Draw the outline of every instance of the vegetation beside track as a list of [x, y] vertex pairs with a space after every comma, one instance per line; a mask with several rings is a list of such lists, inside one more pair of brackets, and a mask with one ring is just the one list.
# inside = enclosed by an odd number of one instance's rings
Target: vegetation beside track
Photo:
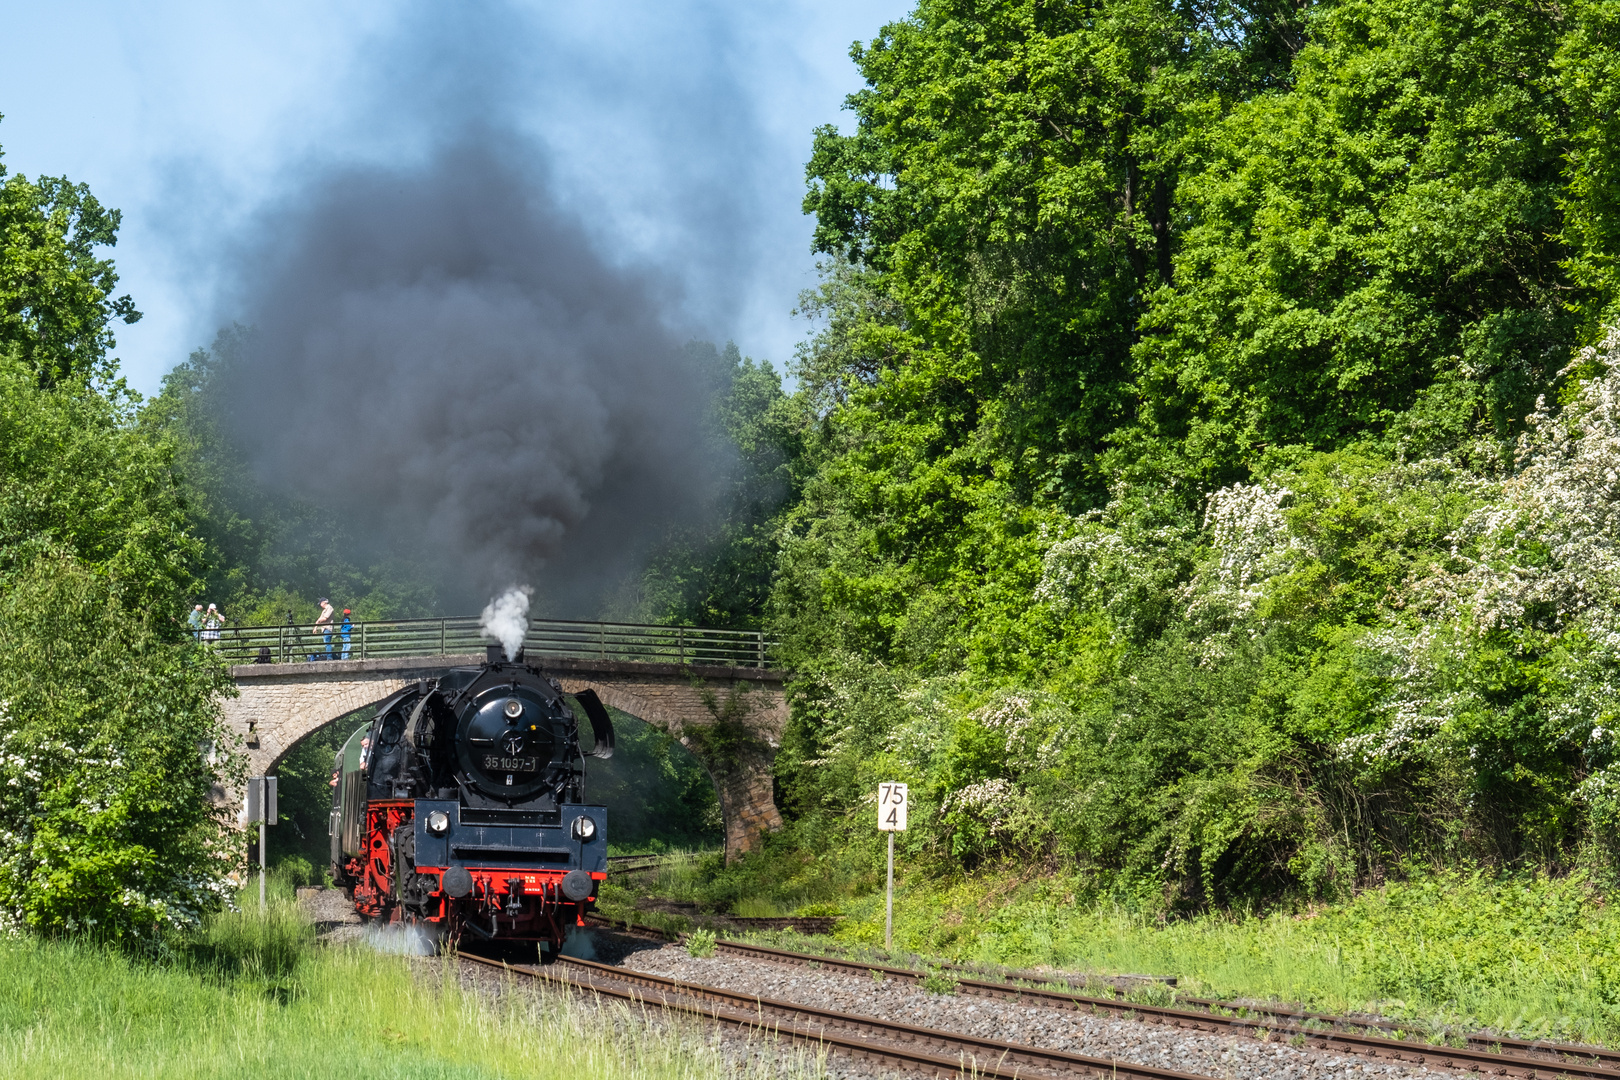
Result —
[[[1523, 1038], [1620, 1044], [1620, 914], [1589, 876], [1426, 874], [1364, 891], [1348, 901], [1273, 911], [1165, 919], [1161, 910], [1125, 897], [1097, 895], [1082, 876], [1040, 876], [1013, 867], [945, 880], [901, 867], [896, 881], [895, 951], [951, 961], [1107, 975], [1127, 973], [1176, 976], [1178, 995], [1296, 1003], [1331, 1013], [1369, 1012], [1408, 1022], [1418, 1031], [1488, 1030]], [[604, 893], [603, 914], [680, 932], [693, 924], [680, 916], [635, 908], [646, 895], [698, 904], [698, 909], [764, 915], [844, 915], [832, 939], [776, 933], [749, 936], [799, 951], [850, 950], [874, 960], [882, 954], [884, 912], [879, 862], [848, 850], [812, 860], [786, 842], [726, 869], [716, 857], [693, 859], [611, 885]]]
[[[683, 1080], [722, 1072], [712, 1033], [651, 1025], [623, 1010], [584, 1008], [567, 995], [513, 995], [497, 998], [465, 989], [454, 961], [409, 959], [360, 946], [318, 948], [312, 928], [291, 902], [289, 884], [272, 877], [274, 896], [268, 913], [260, 914], [253, 900], [239, 912], [218, 915], [171, 956], [159, 962], [83, 941], [14, 937], [0, 940], [0, 1075], [16, 1078], [90, 1076], [111, 1080], [127, 1078], [386, 1077], [390, 1080], [480, 1080], [484, 1078], [593, 1076], [605, 1080]], [[800, 1061], [758, 1055], [742, 1075], [796, 1076]]]

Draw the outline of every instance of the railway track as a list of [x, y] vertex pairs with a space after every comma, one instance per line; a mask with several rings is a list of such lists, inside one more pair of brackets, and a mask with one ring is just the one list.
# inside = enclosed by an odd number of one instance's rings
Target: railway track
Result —
[[[1015, 981], [996, 982], [964, 975], [969, 970], [958, 965], [939, 965], [955, 979], [958, 993], [1056, 1009], [1128, 1016], [1137, 1021], [1195, 1031], [1231, 1033], [1287, 1042], [1294, 1046], [1352, 1054], [1410, 1065], [1450, 1068], [1496, 1076], [1541, 1080], [1564, 1077], [1574, 1080], [1620, 1080], [1620, 1052], [1602, 1048], [1476, 1034], [1457, 1038], [1461, 1046], [1394, 1038], [1402, 1030], [1391, 1022], [1359, 1020], [1303, 1011], [1242, 1007], [1208, 999], [1184, 998], [1174, 1007], [1148, 1005], [1118, 997], [1098, 997], [1053, 988], [1060, 980], [1014, 972]], [[815, 967], [869, 977], [874, 974], [921, 983], [928, 973], [857, 960], [802, 953], [722, 939], [715, 944], [719, 953], [776, 963]], [[629, 932], [665, 940], [661, 932], [637, 926]]]
[[726, 990], [566, 957], [547, 967], [512, 965], [462, 952], [463, 960], [637, 1005], [656, 1004], [672, 1012], [801, 1045], [823, 1048], [856, 1058], [937, 1077], [975, 1076], [1000, 1080], [1081, 1076], [1128, 1080], [1209, 1080], [1203, 1076], [1114, 1059], [1105, 1059], [892, 1022], [865, 1015], [833, 1011]]
[[635, 873], [656, 870], [685, 856], [633, 856], [611, 856], [607, 858], [608, 869], [615, 873]]

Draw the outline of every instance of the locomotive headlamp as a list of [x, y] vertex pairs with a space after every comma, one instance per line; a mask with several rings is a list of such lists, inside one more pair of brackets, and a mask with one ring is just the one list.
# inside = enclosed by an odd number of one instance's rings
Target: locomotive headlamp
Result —
[[572, 828], [573, 835], [578, 840], [588, 842], [596, 835], [596, 824], [592, 818], [585, 816], [580, 816], [574, 820]]
[[448, 814], [440, 809], [430, 812], [427, 816], [427, 827], [430, 832], [436, 835], [441, 835], [448, 831], [450, 823]]
[[522, 715], [523, 711], [523, 705], [521, 701], [515, 697], [506, 699], [504, 710], [506, 716], [515, 719]]

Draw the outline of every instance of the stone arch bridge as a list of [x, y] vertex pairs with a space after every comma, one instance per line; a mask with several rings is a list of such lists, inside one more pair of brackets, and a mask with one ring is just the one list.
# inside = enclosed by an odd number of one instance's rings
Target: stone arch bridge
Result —
[[[716, 786], [724, 820], [726, 861], [759, 847], [764, 834], [782, 826], [773, 797], [773, 763], [788, 713], [781, 671], [766, 668], [601, 659], [547, 658], [532, 661], [571, 693], [592, 688], [605, 704], [638, 718], [678, 738], [707, 769]], [[475, 666], [485, 659], [479, 654], [271, 663], [238, 664], [231, 669], [240, 695], [223, 703], [225, 724], [243, 740], [253, 775], [270, 774], [298, 741], [338, 718], [377, 702], [420, 679], [435, 677], [451, 667]]]

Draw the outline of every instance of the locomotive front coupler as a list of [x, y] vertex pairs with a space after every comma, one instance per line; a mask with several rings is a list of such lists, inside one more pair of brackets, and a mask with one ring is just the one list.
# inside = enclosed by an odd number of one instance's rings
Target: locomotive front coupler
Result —
[[507, 916], [515, 919], [521, 910], [523, 894], [523, 880], [520, 876], [507, 879], [508, 890], [506, 903], [504, 909]]

